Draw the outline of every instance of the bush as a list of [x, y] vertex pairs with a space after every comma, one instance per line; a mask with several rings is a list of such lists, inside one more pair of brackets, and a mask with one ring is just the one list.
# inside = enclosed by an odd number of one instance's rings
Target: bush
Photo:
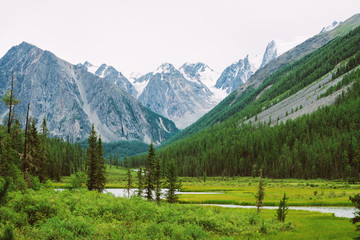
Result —
[[221, 237], [249, 237], [258, 236], [260, 230], [264, 234], [280, 230], [278, 223], [270, 222], [262, 223], [261, 217], [256, 214], [244, 216], [239, 212], [226, 209], [210, 207], [202, 207], [190, 205], [169, 204], [165, 203], [158, 204], [135, 197], [130, 199], [122, 198], [117, 198], [110, 194], [104, 194], [84, 189], [76, 191], [67, 190], [57, 191], [42, 188], [38, 191], [28, 190], [23, 193], [19, 192], [13, 192], [9, 194], [9, 199], [5, 206], [0, 207], [0, 226], [15, 226], [14, 233], [20, 234], [19, 239], [105, 239], [126, 237], [132, 239], [211, 239]]

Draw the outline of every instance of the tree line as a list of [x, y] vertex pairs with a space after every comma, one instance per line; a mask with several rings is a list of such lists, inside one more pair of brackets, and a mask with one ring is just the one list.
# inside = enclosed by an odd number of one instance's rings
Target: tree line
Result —
[[[304, 115], [294, 120], [279, 123], [271, 128], [268, 124], [258, 123], [241, 124], [238, 119], [234, 119], [172, 144], [159, 150], [158, 154], [162, 165], [166, 166], [168, 159], [174, 159], [179, 167], [179, 175], [184, 176], [192, 176], [199, 177], [204, 175], [211, 176], [256, 176], [259, 169], [263, 169], [264, 176], [275, 178], [316, 178], [335, 179], [360, 178], [360, 95], [360, 70], [350, 75], [354, 84], [347, 94], [341, 94], [334, 105], [324, 107], [310, 114]], [[145, 156], [130, 157], [130, 167], [144, 165]]]
[[49, 136], [49, 132], [47, 125], [46, 116], [43, 119], [38, 130], [36, 119], [29, 114], [30, 104], [29, 102], [25, 126], [25, 130], [21, 130], [21, 124], [15, 114], [15, 110], [16, 106], [19, 102], [13, 94], [14, 82], [14, 72], [12, 76], [10, 89], [2, 98], [3, 103], [8, 107], [9, 111], [7, 118], [4, 121], [4, 125], [0, 125], [0, 177], [11, 179], [11, 181], [17, 188], [22, 189], [29, 187], [33, 187], [38, 182], [42, 183], [49, 179], [50, 180], [60, 181], [61, 176], [68, 176], [79, 171], [86, 171], [88, 162], [85, 150], [78, 144], [72, 144], [69, 140], [65, 141], [59, 138], [53, 138]]
[[[149, 200], [155, 200], [158, 204], [161, 200], [161, 192], [162, 188], [166, 188], [165, 199], [170, 203], [177, 203], [178, 197], [175, 192], [180, 189], [182, 185], [178, 178], [178, 170], [177, 166], [173, 160], [169, 161], [166, 167], [160, 164], [160, 158], [155, 156], [155, 149], [151, 140], [145, 162], [145, 169], [139, 168], [138, 175], [138, 186], [137, 195], [142, 197], [145, 193], [145, 198]], [[130, 171], [130, 167], [128, 167], [127, 179], [127, 183], [126, 187], [129, 195], [132, 181]]]

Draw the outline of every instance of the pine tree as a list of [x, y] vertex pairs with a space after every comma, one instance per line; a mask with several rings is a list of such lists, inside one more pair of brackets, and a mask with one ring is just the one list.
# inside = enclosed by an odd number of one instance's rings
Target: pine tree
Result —
[[104, 155], [103, 150], [102, 141], [101, 136], [99, 136], [97, 145], [96, 150], [97, 154], [96, 180], [96, 189], [98, 192], [102, 192], [105, 188], [106, 180], [106, 168]]
[[144, 188], [143, 183], [143, 178], [142, 174], [143, 172], [141, 167], [138, 172], [138, 196], [140, 196], [141, 198], [143, 191]]
[[111, 168], [114, 163], [113, 158], [111, 153], [109, 156], [109, 160], [110, 170]]
[[167, 182], [166, 187], [168, 190], [166, 194], [166, 198], [169, 203], [176, 203], [178, 200], [178, 196], [176, 195], [176, 191], [180, 189], [182, 185], [181, 184], [178, 180], [178, 172], [177, 167], [173, 159], [169, 162], [166, 179]]
[[[29, 173], [30, 175], [39, 177], [39, 172], [41, 163], [40, 162], [40, 142], [36, 126], [35, 118], [31, 118], [30, 123], [28, 136], [27, 153], [27, 157], [29, 165]], [[32, 184], [29, 178], [27, 180], [30, 187]]]
[[284, 193], [284, 195], [282, 199], [280, 201], [279, 208], [277, 209], [276, 216], [279, 221], [284, 222], [285, 220], [285, 218], [288, 212], [288, 208], [287, 203], [286, 204], [288, 198], [286, 197], [286, 193]]
[[261, 209], [261, 208], [263, 205], [263, 201], [265, 194], [265, 192], [263, 184], [262, 173], [262, 169], [260, 169], [259, 172], [259, 182], [258, 191], [255, 196], [256, 200], [257, 213], [260, 213]]
[[24, 179], [27, 180], [28, 178], [29, 171], [30, 167], [30, 163], [28, 162], [27, 153], [28, 138], [29, 122], [29, 113], [30, 103], [28, 103], [27, 109], [27, 113], [25, 126], [24, 141], [24, 150], [23, 157], [22, 170], [24, 175]]
[[10, 189], [10, 182], [11, 182], [9, 177], [6, 177], [3, 183], [0, 180], [0, 206], [3, 205], [3, 204], [5, 201]]
[[12, 76], [11, 89], [7, 91], [7, 93], [2, 97], [2, 101], [9, 107], [8, 125], [8, 134], [10, 134], [12, 121], [13, 121], [14, 106], [18, 104], [19, 102], [19, 100], [15, 99], [13, 95], [14, 77], [14, 72], [12, 72]]
[[149, 147], [147, 159], [146, 158], [145, 165], [146, 169], [145, 170], [145, 185], [144, 183], [146, 197], [148, 200], [152, 200], [153, 199], [153, 195], [152, 192], [154, 189], [154, 167], [155, 155], [155, 151], [152, 140], [151, 143]]
[[48, 131], [46, 119], [44, 116], [43, 121], [41, 126], [40, 143], [40, 149], [39, 170], [39, 174], [38, 174], [40, 182], [45, 182], [47, 175], [48, 177], [48, 171], [47, 173], [48, 167], [47, 156], [48, 146], [47, 139], [48, 135]]
[[87, 187], [88, 185], [88, 190], [95, 190], [96, 188], [96, 181], [97, 161], [97, 150], [96, 152], [97, 144], [97, 139], [96, 132], [94, 128], [94, 124], [92, 124], [91, 130], [90, 134], [88, 138], [88, 146], [86, 154], [88, 169], [88, 180]]
[[129, 165], [129, 161], [126, 154], [125, 153], [123, 160], [123, 164], [125, 168], [129, 168], [130, 166]]
[[114, 155], [114, 161], [116, 165], [116, 169], [118, 169], [119, 165], [119, 160], [117, 155]]
[[9, 177], [14, 180], [18, 177], [18, 173], [20, 172], [20, 161], [19, 154], [15, 147], [14, 146], [14, 140], [11, 133], [10, 135], [6, 135], [2, 142], [1, 146], [1, 150], [2, 154], [0, 154], [0, 176], [6, 178], [4, 177]]
[[127, 190], [128, 194], [128, 198], [130, 198], [130, 191], [133, 186], [132, 185], [131, 170], [129, 167], [127, 170], [127, 185], [125, 186]]
[[155, 172], [155, 177], [154, 181], [155, 185], [155, 200], [158, 204], [160, 202], [161, 198], [161, 184], [162, 186], [161, 179], [161, 172], [160, 159], [158, 158], [156, 159]]

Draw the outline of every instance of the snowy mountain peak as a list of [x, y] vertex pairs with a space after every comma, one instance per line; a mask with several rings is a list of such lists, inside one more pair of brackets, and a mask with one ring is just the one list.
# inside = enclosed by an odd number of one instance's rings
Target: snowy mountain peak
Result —
[[204, 63], [199, 62], [197, 63], [186, 63], [182, 65], [179, 69], [179, 71], [183, 74], [186, 79], [195, 82], [201, 83], [208, 87], [213, 93], [212, 89], [215, 85], [216, 81], [220, 75], [220, 74], [216, 72]]
[[85, 61], [83, 65], [82, 63], [82, 65], [87, 71], [92, 73], [95, 74], [98, 68], [99, 67], [95, 66], [89, 62], [87, 61]]
[[143, 76], [143, 74], [138, 72], [131, 72], [129, 75], [128, 79], [132, 84], [138, 79], [142, 76]]
[[168, 63], [163, 63], [160, 67], [159, 66], [155, 72], [155, 74], [158, 73], [168, 73], [176, 71], [175, 67], [172, 64]]
[[259, 68], [262, 68], [271, 61], [277, 57], [277, 48], [276, 44], [274, 40], [272, 40], [267, 46], [263, 57], [262, 62]]
[[102, 64], [96, 71], [95, 74], [100, 77], [103, 78], [105, 77], [105, 71], [107, 70], [108, 66], [106, 64]]
[[201, 72], [205, 71], [206, 68], [210, 68], [207, 65], [201, 62], [195, 63], [190, 63], [188, 62], [184, 64], [180, 67], [180, 71], [182, 68], [183, 70], [188, 69], [192, 69], [192, 70], [197, 72]]
[[335, 28], [340, 24], [343, 22], [339, 21], [341, 22], [334, 21], [332, 24], [322, 28], [322, 29], [319, 34], [329, 31]]

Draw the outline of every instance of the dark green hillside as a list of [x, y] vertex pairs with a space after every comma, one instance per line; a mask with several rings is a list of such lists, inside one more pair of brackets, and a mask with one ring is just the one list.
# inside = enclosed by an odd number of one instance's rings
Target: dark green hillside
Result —
[[[287, 98], [332, 70], [341, 62], [348, 61], [354, 67], [360, 65], [360, 27], [345, 36], [338, 38], [295, 63], [286, 67], [267, 78], [259, 88], [245, 92], [242, 98], [225, 111], [225, 115], [220, 115], [225, 121], [190, 137], [174, 143], [160, 150], [159, 153], [164, 165], [167, 159], [175, 158], [181, 167], [180, 174], [187, 176], [202, 176], [205, 171], [208, 176], [223, 175], [231, 176], [235, 175], [248, 176], [257, 173], [259, 168], [263, 168], [265, 175], [269, 177], [328, 178], [336, 178], [359, 177], [359, 166], [360, 113], [359, 70], [345, 77], [345, 82], [355, 82], [353, 89], [348, 95], [343, 95], [336, 105], [323, 108], [312, 114], [272, 127], [265, 125], [254, 126], [250, 124], [240, 126], [241, 122], [267, 108], [283, 99]], [[142, 164], [141, 156], [134, 159], [134, 164]], [[227, 108], [223, 104], [217, 108]], [[273, 86], [264, 91], [269, 85]], [[256, 98], [261, 93], [261, 97]]]
[[[115, 157], [115, 156], [120, 159], [121, 159], [125, 156], [123, 155], [131, 156], [147, 152], [149, 145], [143, 142], [137, 141], [127, 141], [122, 141], [107, 143], [103, 143], [104, 150], [104, 154], [107, 159], [111, 157]], [[83, 149], [87, 148], [88, 144], [87, 140], [84, 140], [80, 142], [80, 144]]]
[[[304, 77], [309, 77], [307, 81], [311, 81], [322, 73], [332, 70], [342, 57], [336, 57], [340, 52], [344, 51], [349, 54], [345, 56], [352, 56], [351, 51], [347, 52], [346, 48], [339, 49], [333, 56], [333, 60], [329, 62], [326, 56], [320, 57], [325, 51], [315, 51], [325, 45], [329, 55], [331, 55], [332, 48], [338, 48], [342, 43], [343, 39], [337, 39], [333, 42], [330, 42], [339, 36], [343, 36], [356, 27], [360, 25], [360, 13], [350, 18], [333, 30], [322, 34], [317, 35], [285, 53], [272, 61], [263, 68], [258, 71], [249, 79], [247, 83], [241, 86], [226, 98], [218, 105], [202, 117], [196, 122], [163, 144], [166, 145], [177, 140], [182, 139], [210, 126], [224, 121], [241, 111], [255, 99], [257, 95], [270, 85], [278, 81], [278, 78], [284, 78], [294, 67], [299, 66], [295, 78], [290, 78], [294, 81], [298, 81]], [[303, 76], [307, 71], [311, 71], [311, 68], [315, 69], [320, 67], [322, 71], [318, 71], [311, 76]], [[279, 94], [285, 90], [290, 89], [294, 83], [291, 83], [291, 85], [283, 86], [287, 88], [277, 89], [275, 94]], [[302, 63], [310, 61], [311, 65], [308, 69]], [[308, 60], [304, 59], [297, 62], [295, 64], [289, 65], [307, 55]], [[307, 85], [303, 80], [299, 87]], [[360, 45], [357, 43], [353, 41], [354, 45]], [[324, 62], [328, 66], [323, 66]], [[358, 46], [353, 46], [357, 49]], [[297, 89], [291, 90], [296, 91]]]
[[[335, 105], [322, 108], [312, 114], [303, 116], [294, 120], [289, 120], [273, 127], [261, 124], [257, 126], [250, 124], [240, 126], [237, 120], [227, 121], [193, 136], [174, 143], [167, 147], [158, 151], [158, 155], [166, 166], [167, 159], [175, 158], [180, 168], [180, 174], [184, 176], [201, 176], [205, 173], [209, 176], [252, 176], [256, 176], [261, 167], [265, 176], [273, 178], [326, 178], [333, 179], [353, 177], [360, 178], [360, 72], [359, 70], [347, 76], [354, 83], [350, 92], [340, 97]], [[133, 159], [133, 164], [140, 164], [144, 160], [139, 157]]]

